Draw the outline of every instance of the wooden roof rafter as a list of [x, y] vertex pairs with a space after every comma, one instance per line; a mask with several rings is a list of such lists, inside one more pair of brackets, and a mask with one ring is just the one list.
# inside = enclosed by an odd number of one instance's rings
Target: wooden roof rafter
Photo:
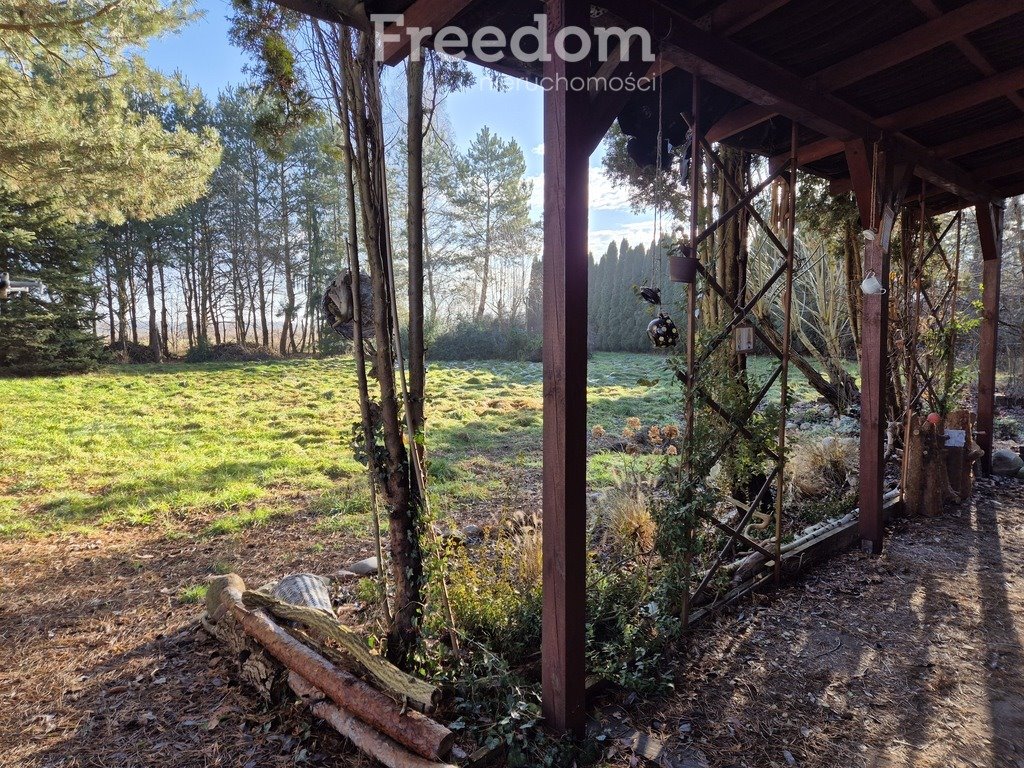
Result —
[[705, 16], [698, 20], [698, 25], [708, 29], [714, 33], [728, 36], [740, 31], [755, 23], [766, 16], [790, 2], [792, 0], [727, 0], [717, 6]]
[[670, 62], [756, 105], [768, 108], [829, 137], [830, 146], [839, 145], [824, 157], [843, 151], [846, 142], [852, 139], [863, 139], [872, 142], [891, 136], [894, 148], [904, 159], [914, 164], [918, 176], [970, 203], [988, 202], [998, 197], [997, 191], [948, 160], [938, 158], [919, 143], [899, 134], [894, 135], [877, 121], [834, 95], [821, 92], [813, 81], [802, 78], [774, 63], [766, 60], [728, 39], [702, 29], [665, 0], [650, 0], [647, 9], [629, 0], [604, 0], [603, 5], [627, 24], [667, 30], [662, 42], [662, 56]]
[[[1020, 11], [1013, 4], [1004, 0], [974, 0], [966, 5], [945, 14], [941, 14], [922, 24], [826, 68], [809, 79], [821, 90], [831, 92], [908, 61], [932, 50], [942, 44], [962, 39], [964, 35], [999, 21]], [[746, 105], [722, 118], [709, 129], [708, 136], [713, 140], [722, 140], [769, 119], [777, 113], [769, 108], [756, 105]], [[990, 78], [999, 75], [989, 64], [990, 72], [985, 72]]]
[[[960, 36], [951, 41], [974, 67], [983, 75], [991, 76], [997, 73], [996, 69], [988, 58], [971, 42], [965, 36]], [[917, 9], [929, 19], [935, 19], [942, 16], [942, 11], [933, 0], [910, 0]], [[1024, 98], [1018, 93], [1008, 94], [1009, 100], [1022, 112], [1024, 112]], [[1011, 3], [1005, 4], [1012, 7]]]

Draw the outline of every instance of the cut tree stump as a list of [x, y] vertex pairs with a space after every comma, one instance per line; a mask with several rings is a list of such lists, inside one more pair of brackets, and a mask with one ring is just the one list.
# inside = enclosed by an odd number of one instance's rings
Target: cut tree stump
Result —
[[964, 445], [962, 449], [955, 449], [947, 448], [947, 465], [950, 484], [961, 500], [969, 499], [973, 492], [973, 465], [983, 452], [974, 439], [974, 415], [970, 412], [963, 409], [949, 413], [946, 420], [947, 429], [962, 430], [965, 434]]
[[220, 595], [224, 588], [229, 585], [245, 589], [244, 583], [235, 573], [229, 576], [219, 576], [211, 580], [207, 594], [207, 613], [201, 621], [206, 632], [219, 641], [225, 650], [221, 655], [233, 660], [237, 664], [239, 680], [254, 692], [262, 699], [273, 704], [280, 704], [288, 699], [287, 670], [255, 640], [246, 634], [240, 623], [220, 603]]
[[905, 448], [907, 467], [905, 475], [904, 502], [906, 512], [911, 515], [935, 516], [941, 514], [946, 500], [959, 500], [959, 496], [950, 486], [945, 447], [946, 439], [942, 424], [933, 424], [917, 414], [911, 416], [908, 442]]

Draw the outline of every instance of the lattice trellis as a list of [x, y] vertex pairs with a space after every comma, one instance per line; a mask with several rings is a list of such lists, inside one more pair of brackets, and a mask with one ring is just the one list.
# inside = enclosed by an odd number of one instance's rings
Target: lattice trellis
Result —
[[[902, 265], [893, 289], [899, 292], [894, 306], [899, 306], [899, 319], [894, 325], [896, 335], [891, 362], [899, 389], [896, 393], [900, 416], [904, 424], [904, 440], [906, 444], [912, 415], [916, 413], [947, 410], [950, 404], [946, 403], [956, 364], [957, 324], [959, 281], [964, 242], [963, 227], [965, 212], [957, 210], [939, 230], [934, 218], [927, 216], [922, 203], [914, 217], [909, 209], [904, 210]], [[941, 339], [946, 349], [938, 355], [928, 343], [928, 336]], [[902, 473], [906, 475], [906, 455]]]
[[[778, 578], [781, 551], [792, 302], [795, 251], [796, 165], [797, 130], [794, 124], [790, 160], [780, 168], [767, 171], [761, 179], [744, 172], [742, 184], [735, 179], [718, 151], [703, 136], [699, 110], [699, 82], [695, 80], [693, 114], [687, 118], [691, 128], [691, 208], [689, 242], [683, 250], [701, 257], [698, 280], [689, 286], [686, 361], [676, 369], [685, 391], [685, 423], [683, 439], [682, 476], [692, 496], [702, 493], [707, 503], [691, 504], [698, 517], [691, 525], [691, 540], [699, 535], [715, 543], [707, 558], [693, 560], [694, 546], [688, 547], [685, 567], [687, 591], [683, 607], [684, 624], [726, 601], [730, 595], [717, 582], [724, 567], [746, 553], [760, 557], [751, 581]], [[739, 226], [741, 248], [746, 248], [754, 227], [769, 245], [777, 262], [763, 276], [751, 275], [744, 269], [734, 292], [728, 291], [708, 263], [713, 261], [715, 236], [728, 225]], [[731, 343], [737, 328], [749, 327], [758, 341], [776, 360], [768, 377], [753, 387], [743, 361]], [[749, 473], [742, 498], [707, 481], [714, 467], [727, 458], [745, 450]], [[699, 228], [700, 204], [712, 168], [728, 189], [730, 196], [709, 194], [705, 200], [709, 223]], [[701, 320], [700, 306], [704, 297], [713, 297], [726, 308], [718, 327], [710, 327]], [[762, 302], [778, 303], [781, 314], [781, 331], [772, 328], [755, 309]], [[764, 410], [770, 399], [778, 403], [774, 424]], [[722, 375], [722, 360], [733, 375]], [[767, 218], [758, 207], [773, 211]], [[697, 424], [696, 418], [706, 418], [710, 423]], [[773, 433], [771, 442], [766, 436], [769, 426]]]

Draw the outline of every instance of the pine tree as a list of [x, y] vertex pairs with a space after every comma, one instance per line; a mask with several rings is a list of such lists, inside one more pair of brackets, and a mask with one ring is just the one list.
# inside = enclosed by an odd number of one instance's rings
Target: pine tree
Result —
[[457, 161], [452, 199], [460, 229], [462, 243], [479, 277], [479, 297], [474, 315], [479, 321], [486, 312], [492, 289], [492, 278], [496, 261], [499, 256], [506, 258], [527, 252], [536, 229], [529, 217], [529, 202], [533, 186], [526, 178], [526, 165], [522, 150], [514, 140], [504, 141], [484, 126], [474, 139], [465, 155]]
[[157, 0], [66, 2], [26, 0], [0, 4], [0, 166], [4, 185], [26, 203], [46, 202], [70, 220], [121, 223], [128, 216], [145, 219], [170, 213], [201, 195], [220, 154], [215, 131], [208, 128], [193, 132], [181, 127], [169, 130], [161, 121], [160, 111], [174, 104], [190, 106], [198, 96], [176, 79], [151, 71], [132, 49], [161, 34], [178, 28], [193, 18], [190, 2]]
[[91, 309], [96, 290], [87, 283], [97, 251], [97, 237], [94, 231], [68, 224], [52, 207], [40, 203], [29, 205], [20, 202], [10, 194], [0, 192], [0, 273], [8, 273], [15, 279], [40, 281], [42, 288], [39, 292], [14, 295], [0, 301], [0, 372], [11, 374], [52, 374], [85, 371], [95, 366], [100, 358], [100, 344], [91, 329], [93, 318]]

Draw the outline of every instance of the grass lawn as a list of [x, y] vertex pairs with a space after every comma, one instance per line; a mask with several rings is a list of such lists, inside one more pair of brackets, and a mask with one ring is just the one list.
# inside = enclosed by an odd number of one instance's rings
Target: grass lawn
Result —
[[[173, 534], [225, 535], [304, 509], [320, 515], [320, 527], [366, 535], [370, 520], [365, 481], [348, 443], [359, 413], [352, 360], [341, 358], [257, 363], [110, 367], [89, 376], [0, 380], [0, 538], [105, 527], [152, 526]], [[541, 418], [541, 364], [485, 361], [431, 364], [428, 376], [428, 437], [436, 495], [446, 505], [480, 503], [501, 494], [513, 466], [535, 470], [540, 464]], [[629, 416], [640, 416], [645, 423], [678, 422], [680, 392], [665, 367], [665, 358], [653, 355], [597, 354], [589, 366], [589, 423], [617, 432]], [[603, 485], [610, 457], [603, 456], [591, 466], [591, 483]], [[797, 373], [794, 384], [798, 396], [807, 396], [807, 385]], [[753, 370], [768, 369], [768, 361], [755, 360]]]

